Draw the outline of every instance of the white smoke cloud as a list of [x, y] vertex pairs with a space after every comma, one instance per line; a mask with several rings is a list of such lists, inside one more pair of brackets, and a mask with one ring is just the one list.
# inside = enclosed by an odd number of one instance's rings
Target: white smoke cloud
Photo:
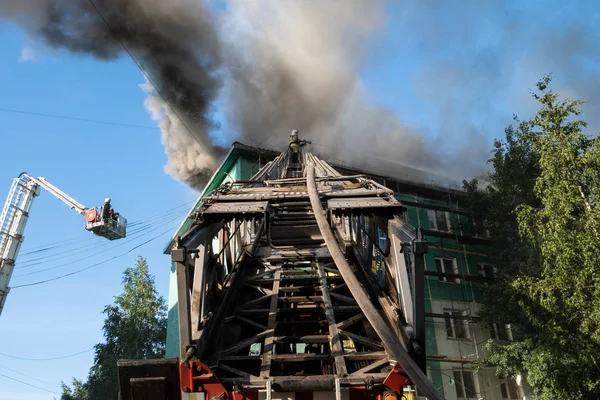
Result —
[[148, 94], [144, 104], [154, 120], [158, 122], [161, 130], [161, 141], [165, 147], [165, 151], [168, 156], [168, 161], [164, 171], [177, 179], [188, 184], [194, 188], [202, 188], [219, 164], [219, 153], [215, 153], [212, 146], [204, 146], [200, 137], [192, 134], [174, 111], [156, 92], [151, 83], [147, 82], [140, 87]]
[[[399, 175], [398, 170], [412, 178], [422, 177], [426, 165], [430, 168], [435, 166], [435, 160], [427, 150], [427, 146], [421, 135], [405, 126], [388, 112], [377, 107], [369, 98], [358, 75], [358, 69], [363, 65], [365, 49], [371, 39], [386, 22], [384, 1], [354, 0], [317, 2], [264, 0], [259, 2], [231, 0], [224, 19], [225, 61], [229, 68], [227, 117], [236, 130], [231, 133], [265, 146], [283, 148], [292, 129], [299, 129], [302, 136], [313, 141], [313, 150], [331, 160], [342, 160], [357, 167], [369, 168], [384, 173]], [[387, 163], [386, 159], [400, 160], [401, 163]]]

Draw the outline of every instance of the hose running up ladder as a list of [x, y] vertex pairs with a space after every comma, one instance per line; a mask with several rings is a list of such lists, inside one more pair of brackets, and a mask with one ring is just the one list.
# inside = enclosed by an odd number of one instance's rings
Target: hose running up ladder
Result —
[[319, 198], [315, 177], [315, 170], [314, 165], [310, 163], [307, 167], [307, 187], [311, 204], [318, 226], [329, 251], [342, 277], [367, 319], [381, 339], [385, 347], [392, 357], [397, 361], [413, 383], [417, 385], [420, 392], [430, 400], [445, 400], [441, 394], [401, 345], [392, 331], [372, 304], [350, 267], [336, 240], [327, 220]]

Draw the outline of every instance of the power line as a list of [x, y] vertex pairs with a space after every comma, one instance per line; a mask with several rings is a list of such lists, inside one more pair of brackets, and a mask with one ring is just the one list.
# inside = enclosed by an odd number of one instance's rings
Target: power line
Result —
[[3, 353], [0, 353], [0, 356], [4, 356], [5, 357], [19, 360], [32, 361], [51, 361], [63, 359], [70, 358], [92, 351], [96, 348], [94, 347], [91, 348], [77, 353], [75, 353], [63, 356], [54, 357], [48, 358], [28, 358], [16, 356], [11, 355]]
[[29, 111], [12, 109], [4, 108], [0, 108], [0, 111], [10, 113], [15, 113], [20, 114], [37, 116], [68, 120], [101, 124], [124, 127], [145, 129], [158, 130], [158, 127], [146, 126], [143, 125], [129, 124], [114, 122], [99, 120], [77, 117], [42, 113]]
[[89, 2], [92, 6], [96, 12], [104, 22], [111, 32], [114, 37], [118, 41], [129, 56], [148, 81], [153, 87], [160, 96], [165, 103], [174, 114], [179, 120], [189, 133], [200, 146], [204, 146], [200, 141], [187, 125], [185, 122], [167, 100], [166, 98], [154, 83], [127, 47], [107, 20], [100, 11], [95, 4], [93, 0], [89, 0]]
[[53, 394], [60, 395], [60, 393], [49, 390], [45, 388], [41, 387], [22, 381], [3, 374], [0, 374], [0, 376], [20, 383], [37, 389]]
[[17, 374], [28, 378], [39, 382], [44, 384], [51, 385], [52, 385], [52, 383], [45, 381], [42, 380], [37, 378], [20, 372], [4, 366], [0, 366], [0, 368], [5, 369], [12, 372]]
[[[17, 265], [19, 271], [39, 265], [71, 257], [77, 254], [87, 253], [93, 248], [99, 248], [102, 250], [93, 255], [100, 254], [105, 252], [132, 242], [137, 239], [157, 230], [168, 223], [178, 220], [187, 213], [179, 213], [173, 218], [164, 218], [138, 228], [132, 231], [128, 232], [127, 240], [115, 245], [111, 243], [92, 243], [77, 247], [34, 259], [30, 259], [27, 263]], [[23, 274], [15, 275], [15, 278], [29, 275], [57, 268], [59, 267], [51, 267], [49, 268], [40, 270], [33, 272]], [[65, 266], [73, 264], [77, 262], [86, 260], [89, 256], [71, 261], [61, 266]], [[149, 229], [157, 225], [154, 229]]]
[[145, 245], [172, 231], [172, 228], [169, 229], [154, 237], [142, 243], [119, 255], [115, 256], [111, 258], [83, 268], [60, 276], [48, 279], [25, 284], [10, 287], [13, 289], [24, 287], [34, 286], [65, 278], [69, 276], [77, 274], [92, 268], [106, 263], [113, 260], [124, 256], [130, 253], [136, 249]]
[[[56, 266], [46, 268], [27, 273], [16, 275], [15, 278], [17, 278], [36, 274], [65, 267], [85, 260], [89, 258], [89, 256], [84, 257], [67, 263]], [[160, 228], [165, 226], [161, 224], [159, 227], [152, 229], [145, 233], [119, 244], [115, 245], [113, 248], [122, 246], [147, 235], [148, 233], [153, 232]], [[94, 254], [95, 255], [100, 255], [106, 251], [102, 251]], [[170, 221], [171, 222], [178, 219], [178, 217]]]
[[[98, 236], [90, 236], [88, 233], [87, 235], [41, 245], [30, 249], [26, 252], [20, 253], [19, 257], [20, 259], [27, 258], [26, 256], [42, 253], [74, 243], [79, 244], [83, 241], [89, 242], [91, 240], [97, 240]], [[164, 217], [182, 212], [181, 208], [190, 206], [196, 200], [187, 202], [153, 215], [143, 218], [138, 221], [128, 223], [128, 228], [137, 227], [133, 230], [131, 230], [127, 233], [135, 233], [141, 227], [149, 225], [148, 222], [153, 221], [153, 225]], [[40, 260], [41, 258], [36, 259], [29, 259], [28, 262]]]

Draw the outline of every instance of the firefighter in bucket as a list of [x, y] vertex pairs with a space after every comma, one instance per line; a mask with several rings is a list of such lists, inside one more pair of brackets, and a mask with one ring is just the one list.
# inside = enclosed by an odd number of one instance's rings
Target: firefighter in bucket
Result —
[[110, 198], [106, 198], [104, 202], [104, 204], [102, 208], [102, 218], [105, 222], [109, 219], [111, 219], [117, 221], [119, 217], [119, 213], [116, 213], [112, 207], [110, 203], [111, 203], [111, 199]]

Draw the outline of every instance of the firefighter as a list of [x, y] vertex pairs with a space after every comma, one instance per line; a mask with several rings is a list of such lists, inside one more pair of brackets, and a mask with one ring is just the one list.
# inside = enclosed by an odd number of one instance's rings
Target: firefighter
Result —
[[103, 220], [109, 220], [107, 219], [111, 218], [114, 220], [118, 220], [119, 214], [120, 213], [115, 213], [114, 210], [110, 204], [111, 200], [110, 198], [106, 198], [104, 202], [102, 213], [102, 216]]
[[300, 140], [298, 134], [299, 133], [297, 130], [293, 130], [290, 136], [289, 144], [289, 148], [292, 154], [292, 160], [293, 162], [297, 162], [299, 149], [307, 144], [311, 143], [310, 141], [302, 140]]

